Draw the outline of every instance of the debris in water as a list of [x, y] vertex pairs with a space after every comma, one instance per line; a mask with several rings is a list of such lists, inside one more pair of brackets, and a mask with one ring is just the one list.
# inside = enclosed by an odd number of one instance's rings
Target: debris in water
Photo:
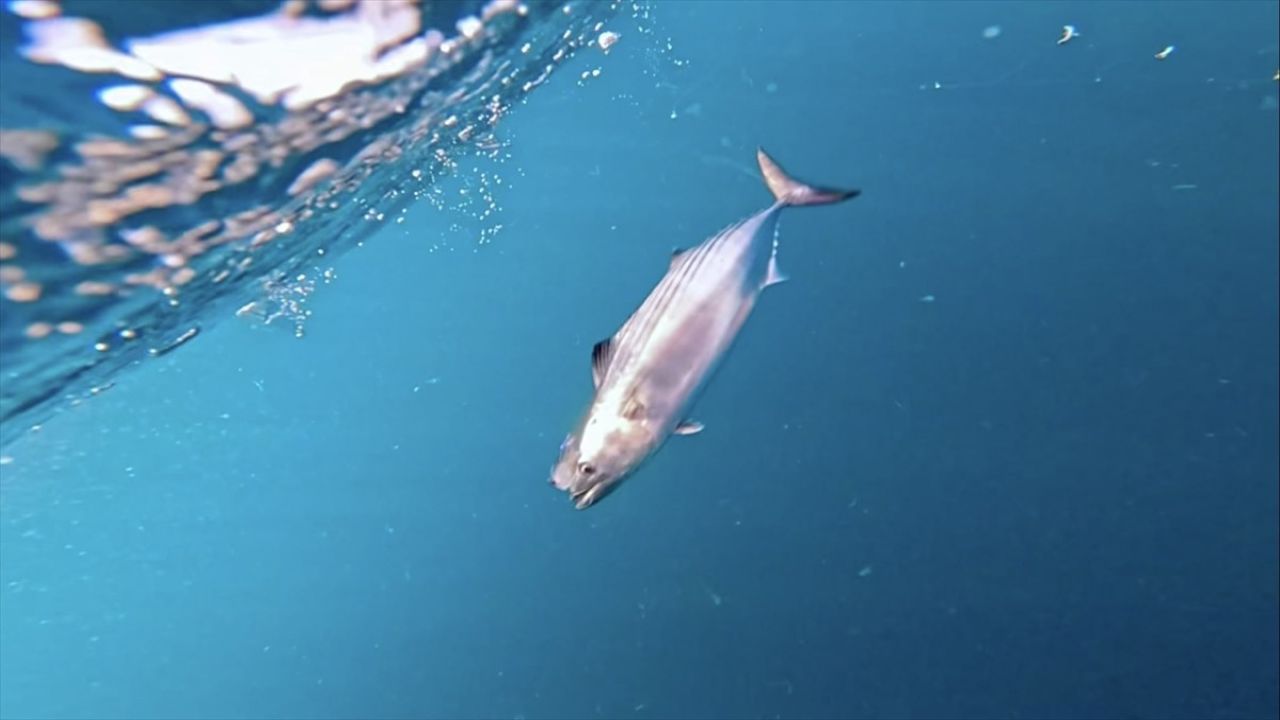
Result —
[[1164, 60], [1175, 51], [1175, 46], [1169, 45], [1162, 50], [1155, 54], [1154, 57], [1157, 60]]
[[177, 337], [173, 342], [165, 346], [157, 348], [150, 348], [149, 352], [151, 356], [158, 357], [166, 354], [178, 348], [198, 335], [200, 331], [199, 327], [195, 326], [190, 328]]
[[872, 572], [872, 565], [865, 565], [858, 573], [858, 577], [865, 577], [869, 576]]
[[931, 303], [935, 302], [936, 298], [935, 296], [931, 294], [920, 296], [919, 301], [925, 303]]
[[983, 30], [982, 34], [983, 38], [989, 40], [994, 39], [1000, 36], [1002, 32], [1002, 29], [1000, 25], [990, 25]]
[[1073, 25], [1064, 25], [1062, 28], [1062, 33], [1057, 42], [1058, 46], [1065, 44], [1074, 38], [1079, 37], [1079, 33]]

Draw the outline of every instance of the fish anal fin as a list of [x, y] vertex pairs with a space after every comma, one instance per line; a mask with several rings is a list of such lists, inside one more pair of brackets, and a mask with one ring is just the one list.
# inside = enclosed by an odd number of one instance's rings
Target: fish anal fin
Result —
[[594, 386], [598, 389], [605, 375], [612, 360], [613, 352], [613, 339], [609, 338], [598, 342], [593, 346], [592, 353], [592, 373]]
[[672, 434], [685, 436], [697, 434], [705, 428], [704, 424], [698, 421], [686, 419], [678, 424]]
[[770, 256], [765, 278], [761, 288], [762, 289], [787, 281], [790, 277], [782, 271], [779, 266], [776, 254]]

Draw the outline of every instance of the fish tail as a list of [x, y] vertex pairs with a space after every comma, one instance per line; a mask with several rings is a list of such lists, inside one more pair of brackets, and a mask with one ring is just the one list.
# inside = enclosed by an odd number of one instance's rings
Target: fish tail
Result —
[[789, 206], [806, 206], [832, 204], [841, 202], [859, 195], [861, 191], [857, 189], [834, 189], [811, 186], [788, 175], [762, 148], [758, 148], [757, 157], [761, 172], [766, 184], [778, 203]]

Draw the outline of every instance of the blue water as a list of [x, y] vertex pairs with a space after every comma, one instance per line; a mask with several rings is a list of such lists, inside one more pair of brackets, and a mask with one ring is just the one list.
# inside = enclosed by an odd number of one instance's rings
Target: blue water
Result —
[[[118, 376], [116, 386], [6, 446], [0, 509], [0, 716], [7, 718], [1273, 718], [1280, 714], [1278, 279], [1277, 3], [939, 4], [657, 3], [648, 34], [621, 19], [611, 55], [581, 55], [503, 121], [510, 144], [496, 219], [439, 209], [423, 201], [333, 263], [337, 278], [311, 298], [305, 338], [228, 316], [182, 348]], [[590, 396], [590, 346], [613, 333], [664, 272], [672, 247], [688, 246], [770, 202], [752, 164], [758, 143], [801, 178], [864, 190], [847, 205], [786, 211], [779, 260], [792, 281], [767, 290], [729, 359], [695, 408], [705, 432], [675, 439], [612, 496], [582, 513], [545, 482], [559, 442]], [[1054, 42], [1066, 22], [1082, 34], [1062, 47]]]

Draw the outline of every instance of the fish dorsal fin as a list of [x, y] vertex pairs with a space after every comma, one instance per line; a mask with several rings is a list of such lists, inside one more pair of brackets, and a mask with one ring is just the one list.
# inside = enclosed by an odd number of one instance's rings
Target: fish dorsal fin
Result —
[[677, 425], [673, 432], [676, 435], [693, 435], [700, 432], [705, 428], [704, 424], [698, 421], [686, 419]]
[[683, 255], [684, 255], [688, 252], [688, 248], [676, 248], [672, 253], [669, 268], [674, 268], [678, 263]]
[[592, 355], [592, 370], [594, 386], [598, 389], [605, 375], [612, 360], [613, 352], [613, 339], [609, 338], [598, 342], [593, 346]]

